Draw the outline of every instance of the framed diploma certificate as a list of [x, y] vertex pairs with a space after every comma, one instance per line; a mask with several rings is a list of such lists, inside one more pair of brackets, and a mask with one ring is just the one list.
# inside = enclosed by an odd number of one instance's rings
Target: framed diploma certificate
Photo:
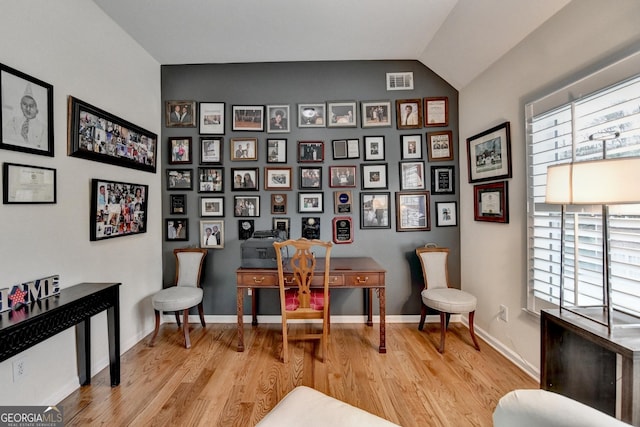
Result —
[[56, 204], [56, 169], [8, 163], [4, 163], [3, 174], [3, 204]]
[[477, 221], [483, 221], [505, 223], [509, 223], [508, 204], [508, 181], [502, 181], [488, 184], [480, 184], [474, 186], [474, 219]]

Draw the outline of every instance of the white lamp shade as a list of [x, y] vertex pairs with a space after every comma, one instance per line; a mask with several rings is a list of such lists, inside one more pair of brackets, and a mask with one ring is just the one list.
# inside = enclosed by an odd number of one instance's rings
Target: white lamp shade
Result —
[[578, 162], [551, 166], [547, 170], [546, 203], [555, 204], [623, 204], [640, 202], [640, 158], [617, 158], [612, 159]]

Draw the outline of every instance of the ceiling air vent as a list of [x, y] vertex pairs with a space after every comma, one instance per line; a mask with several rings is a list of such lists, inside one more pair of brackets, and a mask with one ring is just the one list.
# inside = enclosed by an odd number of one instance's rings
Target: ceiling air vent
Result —
[[414, 86], [413, 81], [413, 72], [402, 72], [398, 73], [386, 73], [387, 87], [387, 91], [394, 90], [413, 90]]

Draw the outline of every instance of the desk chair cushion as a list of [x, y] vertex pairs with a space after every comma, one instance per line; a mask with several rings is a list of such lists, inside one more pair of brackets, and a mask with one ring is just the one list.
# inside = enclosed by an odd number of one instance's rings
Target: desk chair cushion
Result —
[[[300, 304], [298, 297], [298, 290], [293, 289], [285, 290], [285, 309], [288, 311], [293, 311], [297, 310]], [[324, 307], [324, 295], [322, 290], [312, 290], [310, 300], [310, 309], [321, 311]]]
[[431, 308], [442, 312], [451, 313], [467, 313], [475, 311], [477, 302], [476, 297], [464, 291], [454, 288], [427, 288], [422, 291], [421, 294], [423, 304]]
[[184, 309], [198, 305], [203, 300], [203, 291], [201, 288], [188, 286], [173, 286], [157, 292], [152, 297], [152, 304], [154, 309], [160, 311], [167, 311], [167, 312], [184, 310]]

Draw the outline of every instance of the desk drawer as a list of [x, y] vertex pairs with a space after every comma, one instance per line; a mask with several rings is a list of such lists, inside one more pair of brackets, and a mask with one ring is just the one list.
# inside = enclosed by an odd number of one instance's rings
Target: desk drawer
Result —
[[238, 286], [259, 287], [259, 286], [274, 287], [278, 287], [278, 277], [277, 272], [256, 272], [254, 273], [248, 272], [246, 273], [239, 273], [237, 276], [237, 282]]
[[367, 273], [361, 272], [363, 273], [344, 273], [344, 285], [347, 286], [361, 287], [382, 286], [384, 285], [384, 273], [379, 273], [371, 272]]

